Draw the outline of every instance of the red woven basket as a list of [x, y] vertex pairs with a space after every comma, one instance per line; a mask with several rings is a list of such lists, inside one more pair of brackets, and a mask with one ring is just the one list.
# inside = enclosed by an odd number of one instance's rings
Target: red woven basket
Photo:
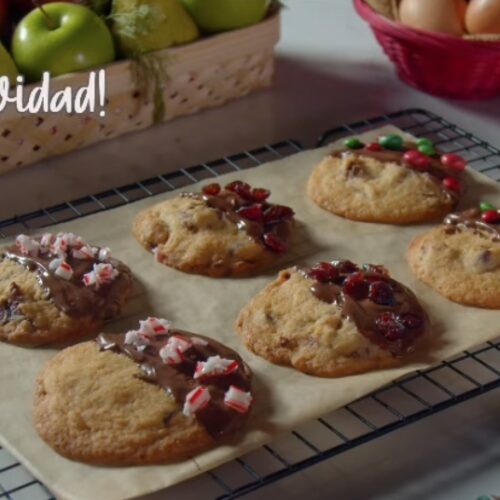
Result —
[[370, 24], [376, 38], [388, 56], [395, 65], [400, 78], [409, 85], [426, 92], [443, 97], [465, 99], [485, 99], [500, 95], [500, 42], [468, 40], [443, 34], [417, 30], [393, 21], [379, 14], [363, 0], [354, 0], [355, 7], [359, 15]]

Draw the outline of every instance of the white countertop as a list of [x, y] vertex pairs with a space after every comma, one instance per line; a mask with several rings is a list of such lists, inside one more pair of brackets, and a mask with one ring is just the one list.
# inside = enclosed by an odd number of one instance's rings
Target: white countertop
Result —
[[[285, 0], [287, 7], [283, 12], [283, 37], [278, 49], [277, 71], [274, 87], [213, 110], [185, 118], [17, 171], [0, 177], [0, 219], [41, 208], [120, 185], [287, 138], [297, 139], [311, 147], [321, 132], [334, 126], [405, 108], [424, 108], [442, 116], [500, 148], [500, 99], [481, 102], [446, 101], [423, 94], [401, 83], [364, 22], [355, 14], [350, 0]], [[250, 496], [255, 499], [280, 498], [349, 499], [353, 498], [432, 499], [473, 500], [481, 495], [500, 494], [500, 394], [496, 391], [328, 461]], [[185, 488], [183, 498], [189, 498]]]

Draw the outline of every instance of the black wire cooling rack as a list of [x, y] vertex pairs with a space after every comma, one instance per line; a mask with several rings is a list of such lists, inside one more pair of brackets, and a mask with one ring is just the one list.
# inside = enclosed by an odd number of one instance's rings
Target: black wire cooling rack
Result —
[[[306, 468], [428, 416], [500, 387], [500, 338], [474, 348], [427, 370], [413, 373], [343, 408], [318, 419], [259, 449], [181, 485], [182, 494], [177, 490], [173, 497], [168, 490], [154, 498], [206, 498], [224, 500], [240, 497]], [[188, 185], [203, 179], [217, 176], [228, 172], [254, 167], [271, 160], [285, 157], [303, 150], [298, 142], [289, 140], [156, 177], [6, 220], [0, 222], [0, 238], [85, 216]], [[319, 147], [347, 135], [357, 134], [384, 124], [392, 124], [415, 135], [428, 137], [444, 151], [461, 153], [472, 167], [500, 182], [500, 151], [469, 133], [428, 111], [412, 109], [381, 116], [334, 128], [324, 133], [318, 142]], [[53, 500], [53, 495], [4, 449], [0, 448], [0, 500]]]

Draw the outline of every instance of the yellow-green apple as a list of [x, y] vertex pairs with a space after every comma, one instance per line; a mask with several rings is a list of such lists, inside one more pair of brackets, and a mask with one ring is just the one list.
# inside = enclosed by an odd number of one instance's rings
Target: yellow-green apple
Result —
[[196, 25], [179, 0], [113, 0], [111, 16], [113, 23], [112, 30], [116, 38], [122, 54], [129, 55], [144, 53], [175, 45], [191, 42], [199, 37], [199, 31]]
[[266, 14], [270, 4], [270, 0], [182, 0], [184, 5], [192, 16], [199, 27], [204, 31], [210, 33], [225, 31], [245, 27], [256, 23], [262, 20]]
[[12, 53], [19, 70], [30, 81], [36, 81], [40, 79], [44, 71], [49, 71], [52, 77], [71, 72], [84, 70], [111, 62], [115, 59], [115, 51], [112, 36], [108, 28], [102, 19], [89, 8], [79, 5], [66, 2], [57, 2], [44, 5], [43, 9], [37, 8], [32, 11], [20, 21], [14, 33], [12, 44]]
[[16, 66], [12, 58], [1, 42], [0, 45], [0, 76], [7, 76], [12, 86], [15, 82], [18, 72]]

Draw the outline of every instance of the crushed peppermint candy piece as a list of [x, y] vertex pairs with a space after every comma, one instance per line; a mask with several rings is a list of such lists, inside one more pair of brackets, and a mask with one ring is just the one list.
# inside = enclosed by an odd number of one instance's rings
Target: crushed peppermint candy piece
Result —
[[104, 261], [108, 259], [111, 255], [111, 251], [109, 247], [103, 247], [102, 249], [101, 247], [98, 253], [98, 258], [100, 261]]
[[54, 240], [51, 245], [51, 252], [59, 256], [60, 257], [65, 257], [68, 247], [68, 240], [65, 234], [63, 233], [59, 233]]
[[183, 337], [176, 335], [172, 335], [168, 340], [166, 344], [160, 349], [159, 354], [161, 358], [165, 363], [170, 364], [178, 364], [183, 362], [184, 358], [183, 353], [189, 349], [193, 344], [187, 339]]
[[152, 250], [154, 257], [154, 258], [156, 262], [161, 262], [161, 255], [159, 249], [159, 245]]
[[131, 331], [129, 331], [125, 334], [125, 338], [124, 340], [125, 344], [134, 345], [140, 350], [142, 350], [151, 343], [148, 337], [144, 335], [141, 332], [134, 330]]
[[59, 258], [55, 258], [49, 262], [49, 269], [53, 271], [55, 271], [60, 265], [64, 260], [65, 259]]
[[187, 394], [185, 400], [183, 408], [183, 413], [185, 416], [192, 417], [197, 412], [204, 408], [209, 402], [211, 398], [210, 393], [208, 388], [200, 386], [198, 386]]
[[205, 362], [197, 362], [196, 368], [194, 374], [194, 379], [210, 376], [225, 375], [232, 373], [238, 369], [239, 365], [238, 361], [222, 358], [218, 355], [209, 357]]
[[224, 401], [225, 405], [236, 411], [240, 413], [246, 413], [251, 405], [253, 398], [250, 392], [246, 392], [234, 386], [232, 384], [225, 394]]
[[118, 275], [119, 271], [110, 264], [101, 264], [94, 264], [92, 271], [83, 275], [83, 282], [85, 286], [94, 286], [98, 290], [101, 286], [110, 282], [114, 280]]
[[191, 337], [191, 341], [194, 345], [207, 346], [208, 344], [209, 343], [205, 340], [201, 338], [197, 337]]
[[84, 260], [90, 260], [94, 259], [94, 252], [92, 248], [88, 245], [84, 245], [79, 248], [74, 248], [72, 251], [72, 256], [77, 259]]
[[73, 275], [73, 270], [72, 268], [66, 261], [62, 260], [54, 272], [56, 275], [66, 280], [71, 280], [71, 279]]
[[145, 334], [148, 335], [160, 334], [167, 333], [171, 326], [171, 322], [167, 320], [160, 318], [153, 317], [149, 317], [145, 320], [140, 322], [140, 326], [139, 330]]
[[27, 255], [33, 256], [37, 256], [39, 252], [40, 245], [37, 241], [24, 234], [19, 234], [16, 239], [16, 246], [18, 247], [22, 254]]
[[55, 239], [55, 238], [54, 234], [50, 233], [44, 233], [41, 238], [40, 240], [40, 244], [44, 251], [48, 250]]
[[77, 236], [73, 233], [59, 233], [58, 237], [60, 235], [66, 240], [67, 244], [69, 247], [80, 246], [84, 244], [84, 242], [82, 238], [78, 236]]

